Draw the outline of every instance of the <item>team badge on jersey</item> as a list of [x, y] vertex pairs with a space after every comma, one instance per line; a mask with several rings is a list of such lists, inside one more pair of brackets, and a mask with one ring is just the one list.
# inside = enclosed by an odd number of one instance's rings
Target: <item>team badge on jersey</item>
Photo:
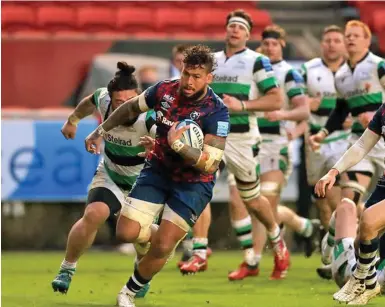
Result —
[[197, 120], [199, 118], [200, 114], [200, 113], [196, 111], [192, 111], [194, 112], [190, 113], [190, 116], [191, 120]]

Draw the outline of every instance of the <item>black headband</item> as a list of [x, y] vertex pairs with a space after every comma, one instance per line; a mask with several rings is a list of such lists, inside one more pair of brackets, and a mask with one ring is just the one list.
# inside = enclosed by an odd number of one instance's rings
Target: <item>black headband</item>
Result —
[[266, 31], [266, 30], [262, 32], [262, 39], [274, 38], [275, 39], [282, 39], [282, 38], [279, 32], [275, 31]]

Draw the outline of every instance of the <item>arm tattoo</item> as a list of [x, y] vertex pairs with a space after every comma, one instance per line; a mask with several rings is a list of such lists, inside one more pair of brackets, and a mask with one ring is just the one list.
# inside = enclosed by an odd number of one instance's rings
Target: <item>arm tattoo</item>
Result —
[[108, 131], [116, 127], [134, 119], [142, 113], [139, 106], [139, 100], [138, 96], [127, 101], [114, 111], [102, 125], [103, 129], [106, 131]]
[[[218, 168], [221, 161], [215, 159], [213, 163], [207, 171], [206, 166], [206, 162], [210, 160], [211, 154], [204, 149], [202, 152], [202, 150], [185, 145], [178, 153], [189, 163], [204, 173], [214, 173]], [[213, 147], [223, 151], [225, 147], [226, 138], [216, 136], [212, 135], [205, 135], [205, 145]]]
[[92, 95], [86, 97], [79, 102], [72, 114], [78, 118], [78, 119], [82, 119], [90, 115], [95, 111], [96, 107], [93, 103], [91, 99], [92, 99]]

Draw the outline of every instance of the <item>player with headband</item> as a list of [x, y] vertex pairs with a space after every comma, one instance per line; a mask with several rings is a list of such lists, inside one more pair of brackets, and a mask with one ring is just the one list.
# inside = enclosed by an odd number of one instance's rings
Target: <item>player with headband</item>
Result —
[[[252, 148], [261, 139], [257, 123], [256, 111], [262, 112], [279, 110], [283, 103], [283, 97], [269, 59], [265, 56], [247, 48], [246, 44], [250, 37], [253, 25], [250, 16], [242, 10], [235, 10], [226, 17], [226, 45], [225, 50], [215, 53], [215, 57], [218, 63], [211, 86], [216, 93], [222, 97], [224, 102], [230, 110], [231, 129], [227, 141], [224, 159], [229, 172], [235, 175], [236, 186], [230, 186], [230, 195], [232, 199], [239, 194], [252, 214], [262, 221], [268, 232], [268, 237], [275, 254], [275, 265], [271, 278], [275, 279], [285, 273], [289, 265], [289, 253], [280, 234], [280, 229], [274, 218], [273, 211], [267, 199], [260, 194], [260, 183], [257, 171], [257, 165]], [[231, 221], [240, 242], [244, 250], [245, 260], [237, 271], [230, 273], [229, 280], [242, 279], [257, 269], [257, 261], [253, 249], [251, 235], [251, 222], [250, 217], [240, 218], [236, 207], [230, 206]], [[195, 256], [191, 261], [189, 266], [193, 272], [195, 266], [201, 266], [208, 261]]]

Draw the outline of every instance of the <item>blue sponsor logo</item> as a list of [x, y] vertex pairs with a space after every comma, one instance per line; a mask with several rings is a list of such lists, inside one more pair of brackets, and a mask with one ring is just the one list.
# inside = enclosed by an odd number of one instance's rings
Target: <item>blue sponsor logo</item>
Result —
[[265, 70], [268, 71], [273, 71], [273, 69], [270, 61], [269, 58], [265, 57], [262, 57], [261, 60], [262, 65]]
[[292, 71], [292, 75], [295, 82], [298, 83], [304, 83], [304, 80], [302, 76], [298, 71], [293, 69]]
[[221, 137], [227, 137], [229, 130], [229, 124], [228, 122], [218, 121], [217, 126], [217, 135]]

